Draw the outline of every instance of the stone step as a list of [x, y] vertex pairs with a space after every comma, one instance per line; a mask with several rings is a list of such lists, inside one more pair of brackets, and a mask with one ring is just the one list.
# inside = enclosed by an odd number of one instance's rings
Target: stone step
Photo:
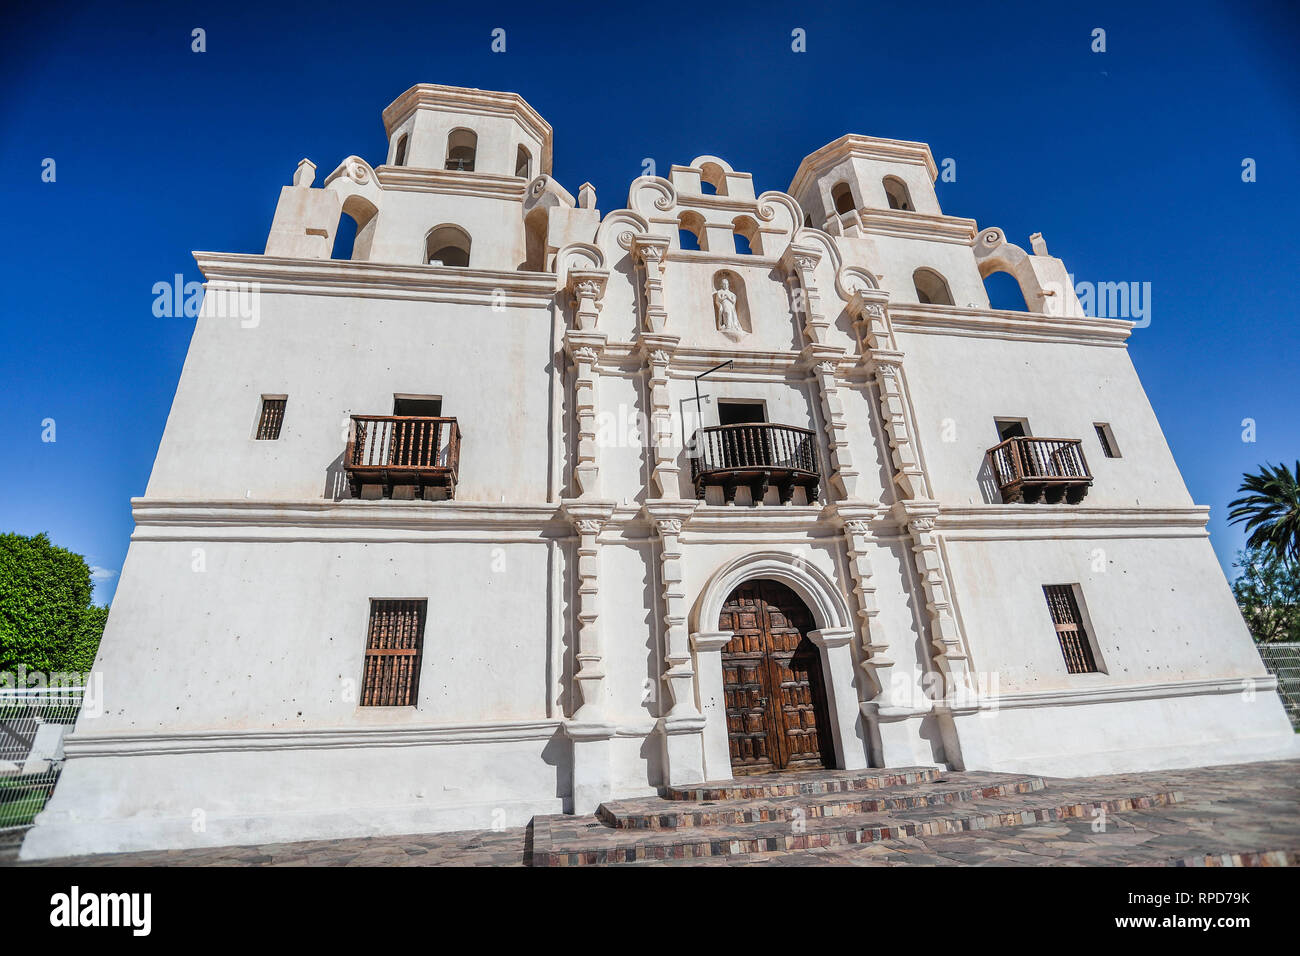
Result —
[[1043, 790], [1045, 784], [1041, 777], [1019, 776], [990, 773], [964, 773], [959, 784], [941, 777], [930, 783], [846, 792], [814, 793], [757, 799], [720, 801], [673, 801], [657, 798], [648, 798], [606, 802], [598, 808], [596, 815], [600, 822], [611, 828], [639, 830], [673, 830], [686, 828], [837, 817], [943, 805], [951, 806], [980, 798], [1001, 797]]
[[[596, 865], [653, 860], [694, 859], [744, 854], [757, 854], [978, 830], [1055, 822], [1070, 818], [1090, 818], [1100, 809], [1112, 813], [1171, 805], [1183, 799], [1177, 791], [1139, 791], [1128, 785], [1074, 787], [1053, 783], [1042, 790], [950, 804], [806, 819], [688, 826], [677, 829], [645, 829], [608, 827], [595, 817], [539, 816], [533, 820], [532, 864], [536, 866]], [[960, 786], [964, 774], [953, 774], [948, 779]]]
[[933, 782], [948, 773], [941, 767], [907, 767], [884, 770], [839, 770], [742, 776], [732, 780], [710, 782], [663, 788], [661, 792], [666, 800], [696, 802], [750, 799], [875, 790]]

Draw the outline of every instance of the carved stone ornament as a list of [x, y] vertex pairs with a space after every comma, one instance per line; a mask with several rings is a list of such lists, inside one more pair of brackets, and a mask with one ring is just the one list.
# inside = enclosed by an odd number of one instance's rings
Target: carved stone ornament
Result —
[[914, 518], [909, 523], [909, 528], [912, 532], [917, 534], [928, 533], [933, 530], [935, 523], [935, 518], [923, 516]]
[[862, 535], [868, 534], [870, 530], [869, 521], [854, 519], [845, 522], [845, 530], [851, 534]]
[[583, 535], [592, 535], [599, 534], [604, 523], [595, 519], [581, 519], [575, 522], [575, 526], [579, 533]]
[[590, 364], [598, 362], [599, 354], [595, 349], [588, 346], [584, 346], [574, 350], [574, 358], [579, 362]]
[[681, 521], [677, 519], [662, 519], [657, 522], [658, 529], [661, 535], [676, 535], [680, 533], [682, 525]]
[[720, 287], [713, 294], [717, 316], [717, 328], [730, 338], [736, 340], [742, 337], [745, 331], [740, 322], [736, 307], [737, 297], [735, 293], [731, 291], [729, 279], [723, 275], [720, 282]]

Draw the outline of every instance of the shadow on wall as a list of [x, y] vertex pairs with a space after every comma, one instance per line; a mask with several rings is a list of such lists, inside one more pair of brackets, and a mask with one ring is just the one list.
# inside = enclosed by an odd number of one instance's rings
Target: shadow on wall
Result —
[[980, 469], [977, 474], [977, 481], [982, 499], [984, 504], [1002, 504], [1003, 500], [998, 482], [988, 455], [984, 454]]
[[344, 465], [344, 458], [345, 452], [341, 451], [325, 470], [325, 484], [323, 496], [327, 499], [337, 501], [351, 498], [351, 490], [347, 474]]
[[572, 747], [562, 728], [557, 728], [545, 745], [541, 755], [544, 762], [556, 770], [555, 796], [561, 799], [564, 812], [572, 813], [571, 785], [573, 772]]

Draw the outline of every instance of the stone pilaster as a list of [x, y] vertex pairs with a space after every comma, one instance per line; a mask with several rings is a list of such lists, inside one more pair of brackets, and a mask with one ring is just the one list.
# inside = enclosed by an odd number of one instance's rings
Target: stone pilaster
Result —
[[608, 270], [571, 270], [567, 276], [567, 289], [572, 297], [575, 319], [575, 326], [579, 331], [592, 332], [596, 330], [602, 302], [608, 280]]
[[563, 506], [564, 512], [572, 522], [579, 537], [577, 566], [578, 592], [576, 615], [578, 626], [576, 638], [574, 683], [580, 703], [573, 715], [573, 720], [581, 724], [601, 724], [605, 721], [607, 688], [605, 680], [604, 644], [599, 621], [599, 553], [598, 536], [613, 512], [613, 504], [609, 502], [594, 502], [568, 501]]
[[574, 385], [574, 411], [578, 437], [574, 467], [574, 480], [579, 497], [586, 499], [597, 497], [599, 490], [599, 472], [597, 434], [597, 405], [598, 373], [597, 366], [607, 340], [603, 333], [570, 329], [565, 333], [565, 346], [575, 366], [576, 374]]
[[704, 780], [704, 744], [702, 736], [706, 722], [696, 703], [696, 672], [687, 623], [688, 607], [682, 567], [682, 551], [679, 538], [683, 524], [694, 510], [696, 502], [651, 502], [646, 505], [646, 513], [653, 522], [661, 540], [660, 574], [663, 600], [664, 670], [661, 680], [667, 691], [669, 706], [661, 721], [665, 750], [665, 771], [670, 785]]
[[938, 509], [937, 502], [900, 502], [901, 518], [905, 518], [913, 541], [912, 549], [929, 617], [932, 657], [944, 683], [943, 694], [948, 703], [963, 702], [970, 695], [968, 658], [963, 647], [950, 601], [950, 592], [937, 542], [933, 531]]
[[670, 721], [686, 718], [694, 719], [701, 717], [695, 699], [695, 674], [687, 625], [688, 607], [681, 562], [682, 556], [680, 537], [682, 526], [697, 506], [697, 502], [667, 503], [650, 502], [645, 506], [647, 514], [657, 530], [661, 543], [661, 577], [663, 601], [666, 669], [662, 677], [669, 694], [671, 706], [665, 715]]
[[816, 283], [815, 272], [822, 254], [819, 248], [792, 243], [787, 248], [780, 261], [787, 274], [787, 282], [796, 298], [796, 305], [801, 305], [804, 322], [804, 332], [807, 342], [814, 346], [825, 346], [828, 342], [831, 322], [823, 315], [820, 294]]
[[634, 234], [630, 240], [630, 248], [634, 259], [640, 263], [644, 270], [644, 295], [643, 327], [645, 332], [662, 333], [665, 329], [668, 321], [663, 290], [663, 277], [670, 240], [666, 237], [648, 234]]
[[857, 500], [860, 474], [852, 460], [849, 428], [837, 382], [837, 372], [845, 356], [844, 349], [810, 346], [803, 351], [803, 360], [811, 366], [818, 386], [822, 415], [825, 425], [830, 459], [831, 485], [840, 500]]
[[887, 295], [873, 289], [856, 292], [849, 304], [849, 312], [854, 315], [864, 360], [873, 373], [879, 396], [883, 427], [889, 444], [895, 482], [902, 498], [930, 498], [928, 484], [917, 455], [902, 368], [903, 354], [897, 347], [887, 310]]
[[678, 337], [655, 333], [643, 333], [637, 338], [648, 367], [649, 435], [647, 439], [652, 462], [650, 497], [663, 500], [681, 500], [678, 461], [679, 443], [674, 439], [671, 400], [669, 392], [669, 367], [672, 355], [680, 340]]

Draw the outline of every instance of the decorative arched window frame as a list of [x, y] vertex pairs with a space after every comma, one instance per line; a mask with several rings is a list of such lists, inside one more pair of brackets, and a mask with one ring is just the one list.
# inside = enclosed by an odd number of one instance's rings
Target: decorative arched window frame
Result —
[[531, 153], [525, 145], [521, 144], [517, 147], [515, 170], [515, 177], [527, 180], [532, 179], [532, 157]]
[[405, 166], [407, 158], [409, 141], [409, 133], [403, 132], [398, 137], [394, 144], [393, 163], [394, 166]]

